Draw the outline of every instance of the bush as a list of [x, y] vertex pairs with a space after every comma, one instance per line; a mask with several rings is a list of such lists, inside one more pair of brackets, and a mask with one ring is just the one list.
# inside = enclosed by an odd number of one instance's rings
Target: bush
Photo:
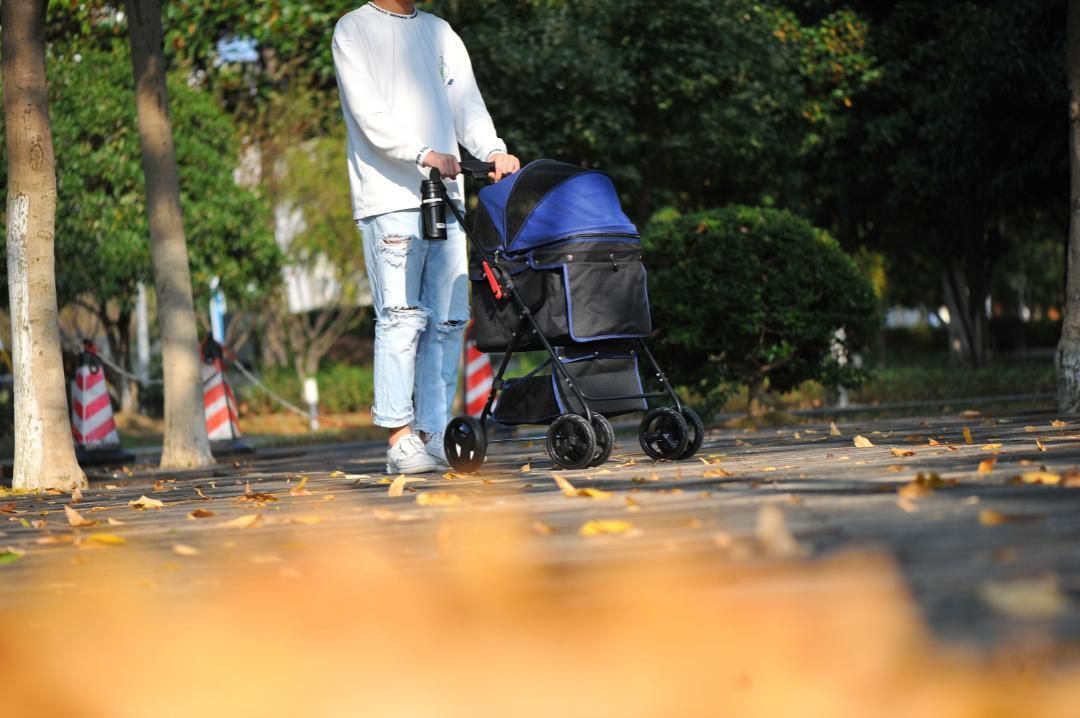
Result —
[[[366, 411], [372, 406], [374, 391], [373, 368], [369, 365], [331, 364], [321, 368], [317, 375], [320, 399], [320, 410], [325, 413], [342, 413]], [[287, 400], [305, 409], [302, 397], [302, 383], [291, 368], [274, 368], [265, 371], [260, 379], [272, 390]], [[241, 401], [254, 413], [272, 413], [283, 409], [257, 386], [248, 385], [238, 389]]]
[[[861, 375], [849, 363], [842, 367], [830, 352], [835, 340], [845, 356], [866, 347], [878, 326], [877, 302], [870, 284], [832, 238], [785, 210], [734, 206], [650, 223], [643, 239], [659, 358], [676, 383], [683, 384], [700, 397], [721, 400], [732, 382], [747, 385], [752, 410], [765, 387], [786, 392], [808, 379], [818, 379], [828, 384], [858, 385]], [[843, 339], [836, 340], [837, 330], [843, 330]]]

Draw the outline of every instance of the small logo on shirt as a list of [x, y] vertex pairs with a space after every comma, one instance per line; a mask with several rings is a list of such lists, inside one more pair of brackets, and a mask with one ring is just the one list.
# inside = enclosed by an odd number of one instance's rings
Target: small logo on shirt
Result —
[[445, 61], [444, 56], [441, 55], [439, 60], [440, 64], [439, 70], [441, 79], [447, 87], [452, 86], [454, 82], [453, 78], [448, 78], [449, 71]]

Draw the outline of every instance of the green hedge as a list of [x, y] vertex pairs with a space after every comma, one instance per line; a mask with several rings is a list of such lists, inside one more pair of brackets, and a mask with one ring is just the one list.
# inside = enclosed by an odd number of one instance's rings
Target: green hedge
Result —
[[[371, 364], [355, 365], [340, 363], [326, 366], [317, 373], [321, 411], [328, 413], [341, 413], [367, 411], [373, 402], [374, 389], [373, 370]], [[293, 370], [285, 368], [274, 368], [265, 371], [260, 378], [268, 387], [292, 403], [303, 406], [301, 382]], [[269, 413], [281, 410], [280, 406], [263, 391], [255, 386], [249, 385], [238, 389], [241, 401], [247, 405], [249, 410], [256, 413]]]
[[810, 379], [856, 386], [861, 376], [849, 366], [840, 367], [829, 352], [838, 329], [847, 332], [841, 348], [846, 354], [865, 349], [880, 324], [873, 287], [831, 237], [786, 210], [733, 206], [650, 223], [643, 237], [651, 301], [658, 342], [656, 348], [676, 383], [687, 385], [693, 394], [721, 400], [730, 384], [746, 384], [753, 400], [764, 386], [776, 391], [787, 391]]

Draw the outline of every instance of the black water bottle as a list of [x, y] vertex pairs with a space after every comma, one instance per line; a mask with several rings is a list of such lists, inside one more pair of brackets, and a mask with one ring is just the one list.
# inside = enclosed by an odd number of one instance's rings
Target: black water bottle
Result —
[[446, 219], [445, 215], [446, 211], [444, 203], [445, 188], [441, 179], [441, 175], [438, 169], [433, 168], [428, 179], [421, 182], [421, 208], [424, 239], [430, 241], [447, 240]]

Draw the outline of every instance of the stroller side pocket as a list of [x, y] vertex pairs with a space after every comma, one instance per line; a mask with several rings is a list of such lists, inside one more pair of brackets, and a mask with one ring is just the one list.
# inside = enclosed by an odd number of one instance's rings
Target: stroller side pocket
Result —
[[648, 300], [646, 270], [640, 261], [612, 261], [568, 262], [563, 266], [570, 336], [576, 341], [583, 342], [611, 339], [646, 337], [653, 331]]

